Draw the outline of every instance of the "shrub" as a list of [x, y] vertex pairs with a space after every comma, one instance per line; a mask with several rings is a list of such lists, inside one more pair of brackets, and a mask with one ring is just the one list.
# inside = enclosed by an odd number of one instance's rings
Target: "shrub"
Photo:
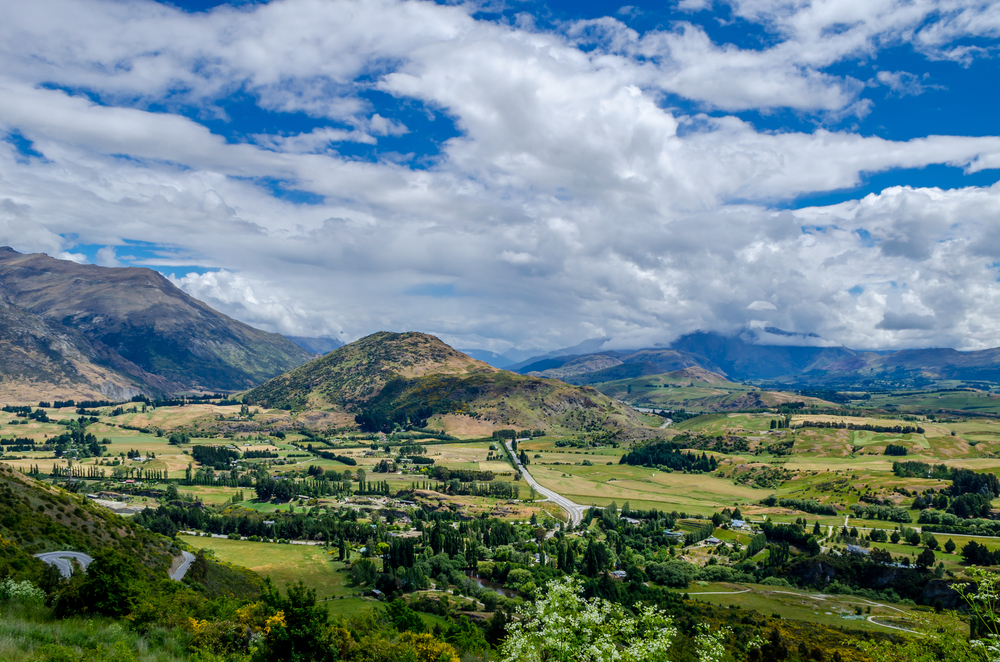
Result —
[[0, 582], [0, 602], [10, 602], [20, 604], [40, 604], [44, 602], [46, 595], [42, 590], [29, 581], [25, 580], [21, 581], [16, 581], [10, 578], [8, 578]]

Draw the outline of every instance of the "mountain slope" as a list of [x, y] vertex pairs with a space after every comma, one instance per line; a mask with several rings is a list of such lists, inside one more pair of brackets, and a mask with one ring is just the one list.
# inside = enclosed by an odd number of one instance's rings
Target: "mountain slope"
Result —
[[159, 394], [178, 390], [180, 385], [167, 379], [148, 373], [100, 343], [91, 341], [73, 329], [49, 322], [11, 304], [0, 286], [0, 397], [4, 401], [107, 399], [124, 400], [140, 393]]
[[575, 387], [556, 380], [521, 375], [497, 369], [458, 352], [435, 337], [419, 333], [395, 333], [381, 332], [361, 339], [244, 393], [241, 398], [249, 404], [271, 407], [330, 409], [354, 412], [368, 429], [389, 430], [395, 425], [426, 426], [429, 418], [448, 428], [447, 416], [470, 417], [493, 427], [599, 432], [610, 431], [634, 433], [644, 427], [633, 410], [613, 401], [593, 389]]
[[42, 254], [21, 254], [9, 248], [0, 248], [0, 283], [9, 303], [56, 327], [70, 329], [144, 372], [185, 387], [212, 390], [235, 390], [248, 388], [310, 359], [314, 356], [280, 335], [264, 332], [232, 319], [189, 296], [156, 271], [140, 268], [109, 268], [58, 260]]
[[782, 345], [760, 345], [749, 342], [741, 336], [728, 337], [713, 333], [696, 332], [682, 337], [671, 344], [671, 348], [700, 356], [717, 365], [725, 375], [733, 379], [770, 379], [822, 369], [855, 355], [855, 351], [842, 347], [829, 347]]
[[725, 373], [715, 363], [699, 355], [679, 350], [654, 348], [628, 352], [609, 351], [581, 356], [564, 356], [546, 359], [523, 367], [520, 372], [537, 376], [562, 379], [568, 383], [584, 385], [665, 373], [690, 367], [697, 367], [719, 373]]

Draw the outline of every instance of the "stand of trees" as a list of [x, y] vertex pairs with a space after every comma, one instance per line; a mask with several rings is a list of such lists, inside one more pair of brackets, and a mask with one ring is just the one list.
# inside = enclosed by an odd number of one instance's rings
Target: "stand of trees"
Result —
[[708, 456], [703, 452], [700, 456], [692, 453], [681, 453], [679, 445], [673, 442], [656, 442], [636, 449], [621, 457], [620, 464], [627, 464], [633, 466], [659, 466], [668, 468], [672, 470], [694, 470], [706, 472], [715, 471], [718, 467], [718, 463], [714, 456]]

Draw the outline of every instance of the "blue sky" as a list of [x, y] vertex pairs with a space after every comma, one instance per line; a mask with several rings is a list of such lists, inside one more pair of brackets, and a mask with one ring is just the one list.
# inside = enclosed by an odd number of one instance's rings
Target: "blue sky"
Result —
[[771, 326], [820, 337], [820, 342], [870, 348], [952, 346], [968, 349], [1000, 345], [1000, 272], [1000, 141], [997, 116], [999, 9], [978, 0], [679, 1], [654, 3], [500, 2], [459, 4], [386, 0], [289, 0], [267, 3], [42, 0], [0, 9], [0, 241], [16, 248], [109, 266], [152, 266], [192, 294], [247, 323], [293, 335], [353, 338], [382, 329], [427, 331], [461, 347], [550, 349], [604, 336], [616, 347], [648, 346], [697, 329], [727, 332]]

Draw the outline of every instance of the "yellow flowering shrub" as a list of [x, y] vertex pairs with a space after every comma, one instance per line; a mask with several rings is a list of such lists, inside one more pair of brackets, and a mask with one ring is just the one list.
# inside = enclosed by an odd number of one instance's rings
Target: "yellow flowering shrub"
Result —
[[421, 633], [404, 632], [399, 639], [412, 647], [416, 654], [417, 662], [461, 662], [456, 650], [450, 644], [437, 640], [431, 634]]

